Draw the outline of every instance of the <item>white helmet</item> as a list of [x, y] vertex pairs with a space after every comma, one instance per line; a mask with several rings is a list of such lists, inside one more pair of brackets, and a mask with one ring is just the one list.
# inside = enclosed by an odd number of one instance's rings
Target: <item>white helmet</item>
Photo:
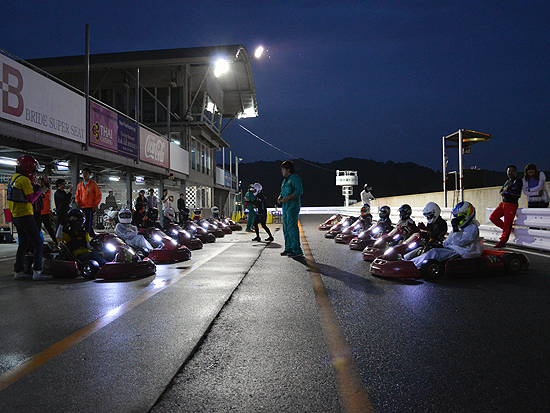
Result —
[[169, 208], [164, 211], [164, 216], [170, 220], [170, 221], [174, 221], [175, 217], [175, 214], [173, 208]]
[[211, 208], [212, 215], [213, 214], [219, 214], [219, 210], [217, 206], [215, 206]]
[[126, 209], [121, 209], [118, 213], [118, 219], [120, 223], [126, 224], [130, 224], [132, 221], [132, 212], [128, 209], [124, 208]]
[[260, 192], [261, 192], [263, 188], [261, 184], [260, 183], [256, 183], [254, 184], [253, 184], [251, 189], [252, 189], [253, 194], [256, 195]]
[[423, 215], [427, 218], [428, 223], [432, 223], [437, 220], [441, 213], [441, 210], [439, 206], [434, 202], [430, 202], [424, 207], [423, 211]]

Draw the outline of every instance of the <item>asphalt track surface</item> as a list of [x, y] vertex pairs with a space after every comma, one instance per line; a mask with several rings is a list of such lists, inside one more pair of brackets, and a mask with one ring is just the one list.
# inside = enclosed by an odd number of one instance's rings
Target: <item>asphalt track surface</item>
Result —
[[532, 270], [524, 275], [440, 280], [436, 282], [387, 280], [373, 277], [360, 253], [328, 240], [316, 227], [326, 216], [300, 216], [307, 254], [302, 260], [281, 257], [283, 238], [278, 225], [271, 225], [276, 240], [271, 244], [251, 242], [252, 234], [235, 233], [194, 252], [191, 261], [158, 266], [157, 276], [135, 281], [102, 283], [81, 280], [13, 281], [9, 253], [0, 248], [0, 411], [12, 412], [166, 412], [170, 411], [201, 412], [328, 412], [353, 411], [402, 412], [539, 412], [550, 410], [548, 369], [550, 333], [548, 317], [550, 307], [549, 254], [528, 252]]

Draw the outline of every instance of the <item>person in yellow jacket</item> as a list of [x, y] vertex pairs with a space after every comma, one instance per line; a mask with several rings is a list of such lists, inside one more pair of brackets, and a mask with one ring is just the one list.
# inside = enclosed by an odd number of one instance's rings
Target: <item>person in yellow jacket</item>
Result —
[[91, 171], [89, 168], [85, 167], [82, 171], [83, 180], [77, 186], [75, 197], [75, 201], [79, 209], [85, 214], [86, 230], [93, 239], [95, 235], [93, 228], [93, 216], [102, 199], [102, 194], [96, 182], [90, 179]]
[[[43, 238], [40, 230], [34, 219], [34, 214], [33, 203], [48, 189], [41, 187], [35, 192], [32, 183], [36, 177], [39, 167], [37, 160], [33, 157], [29, 155], [23, 155], [17, 159], [16, 173], [12, 177], [9, 182], [7, 190], [7, 199], [13, 223], [17, 230], [19, 246], [16, 253], [15, 270], [14, 279], [50, 280], [53, 276], [42, 274]], [[24, 271], [26, 250], [30, 243], [33, 247], [33, 274], [26, 274]]]

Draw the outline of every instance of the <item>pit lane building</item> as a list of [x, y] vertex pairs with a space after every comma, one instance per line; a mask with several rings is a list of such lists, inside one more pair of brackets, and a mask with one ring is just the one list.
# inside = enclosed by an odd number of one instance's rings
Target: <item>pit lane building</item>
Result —
[[[176, 209], [176, 200], [183, 192], [188, 207], [208, 208], [215, 205], [229, 214], [234, 210], [238, 188], [238, 159], [222, 136], [223, 130], [233, 119], [258, 116], [256, 96], [249, 53], [242, 45], [145, 51], [90, 55], [89, 72], [85, 69], [85, 56], [37, 59], [26, 62], [5, 53], [0, 55], [0, 84], [1, 88], [0, 121], [0, 160], [7, 163], [24, 152], [33, 154], [54, 178], [65, 175], [74, 187], [79, 180], [79, 171], [85, 166], [90, 167], [105, 196], [112, 189], [120, 207], [129, 205], [141, 189], [155, 188], [158, 196], [165, 187], [174, 198], [172, 205]], [[86, 119], [86, 82], [89, 73], [90, 119]], [[219, 75], [216, 63], [221, 59], [227, 65], [227, 71]], [[1, 170], [3, 183], [13, 173], [8, 169]]]

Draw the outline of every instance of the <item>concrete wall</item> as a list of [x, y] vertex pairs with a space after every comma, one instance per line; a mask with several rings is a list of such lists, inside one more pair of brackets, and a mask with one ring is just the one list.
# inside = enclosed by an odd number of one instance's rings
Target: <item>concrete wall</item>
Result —
[[[485, 212], [486, 208], [494, 208], [502, 201], [499, 193], [501, 186], [466, 190], [464, 192], [464, 200], [472, 203], [476, 209], [476, 217], [482, 224], [486, 223], [485, 218]], [[427, 203], [432, 201], [437, 203], [440, 207], [444, 208], [444, 195], [442, 191], [438, 192], [419, 194], [380, 198], [371, 201], [371, 207], [375, 206], [378, 207], [385, 205], [395, 208], [403, 204], [408, 204], [412, 207], [424, 207]], [[447, 192], [447, 204], [450, 208], [459, 201], [459, 192], [455, 195], [454, 191]], [[519, 204], [520, 208], [526, 208], [527, 204], [526, 197], [522, 194]], [[550, 182], [546, 182], [546, 189], [550, 194]]]

